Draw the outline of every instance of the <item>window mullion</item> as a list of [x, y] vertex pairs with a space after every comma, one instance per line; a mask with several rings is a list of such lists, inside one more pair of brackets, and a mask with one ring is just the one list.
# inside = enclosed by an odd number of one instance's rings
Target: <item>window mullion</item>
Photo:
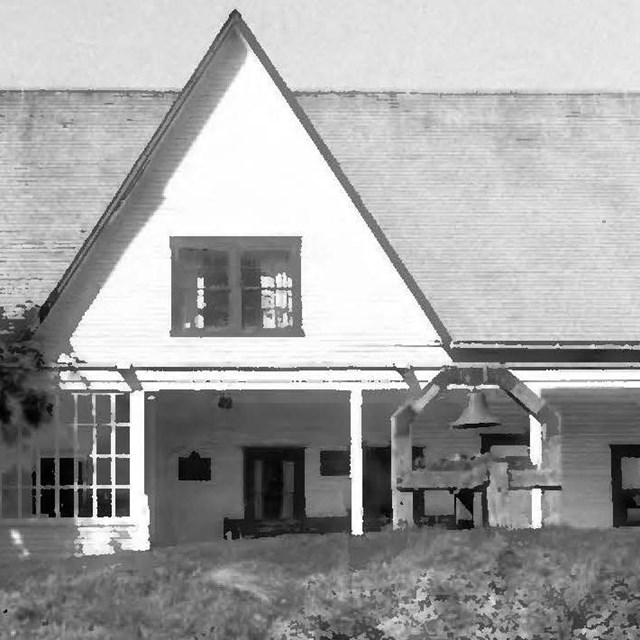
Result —
[[73, 426], [73, 517], [79, 517], [79, 501], [78, 494], [79, 486], [78, 482], [80, 461], [78, 437], [78, 422], [74, 417]]
[[116, 513], [116, 479], [115, 475], [116, 471], [116, 446], [115, 407], [115, 395], [111, 394], [110, 399], [111, 399], [110, 432], [110, 447], [111, 457], [110, 461], [111, 469], [111, 517], [115, 517]]
[[60, 464], [59, 441], [59, 426], [57, 416], [54, 422], [54, 490], [54, 511], [56, 519], [61, 517], [60, 506]]
[[97, 435], [97, 422], [96, 401], [95, 394], [91, 394], [92, 414], [92, 450], [91, 454], [92, 464], [92, 476], [91, 480], [92, 502], [92, 517], [97, 517]]

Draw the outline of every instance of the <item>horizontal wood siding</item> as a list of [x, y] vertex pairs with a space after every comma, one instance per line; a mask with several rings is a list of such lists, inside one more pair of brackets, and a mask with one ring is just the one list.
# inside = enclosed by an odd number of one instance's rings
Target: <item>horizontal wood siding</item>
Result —
[[561, 511], [561, 521], [565, 524], [580, 527], [612, 527], [611, 476], [611, 463], [610, 444], [640, 444], [640, 390], [628, 389], [612, 389], [604, 390], [590, 389], [568, 390], [557, 389], [544, 392], [544, 397], [561, 415], [562, 490], [560, 499]]

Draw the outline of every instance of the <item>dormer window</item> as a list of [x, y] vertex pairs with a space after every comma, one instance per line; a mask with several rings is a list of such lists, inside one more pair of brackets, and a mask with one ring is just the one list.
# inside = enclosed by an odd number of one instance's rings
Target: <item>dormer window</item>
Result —
[[172, 336], [260, 335], [301, 335], [300, 266], [300, 238], [288, 237], [175, 237], [171, 239], [172, 265]]

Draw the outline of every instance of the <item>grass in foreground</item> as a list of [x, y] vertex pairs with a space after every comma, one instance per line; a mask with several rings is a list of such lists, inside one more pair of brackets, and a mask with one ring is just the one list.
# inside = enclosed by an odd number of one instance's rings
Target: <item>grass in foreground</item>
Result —
[[294, 639], [477, 639], [597, 639], [640, 638], [640, 538], [635, 531], [580, 531], [556, 528], [539, 531], [452, 531], [432, 530], [374, 534], [360, 539], [341, 534], [321, 536], [286, 536], [270, 539], [220, 542], [49, 563], [30, 562], [0, 566], [0, 638], [131, 639]]

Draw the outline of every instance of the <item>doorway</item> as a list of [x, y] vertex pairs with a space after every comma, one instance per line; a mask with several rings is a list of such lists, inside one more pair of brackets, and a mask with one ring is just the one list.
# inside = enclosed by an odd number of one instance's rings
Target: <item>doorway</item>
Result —
[[253, 524], [280, 526], [284, 524], [303, 521], [305, 515], [304, 448], [251, 447], [244, 450], [245, 522]]
[[[363, 448], [363, 504], [364, 526], [365, 531], [377, 531], [392, 521], [391, 466], [391, 446], [373, 447], [369, 446]], [[414, 519], [417, 523], [424, 514], [424, 504], [421, 491], [414, 491]], [[424, 454], [424, 447], [412, 447], [412, 461]]]
[[613, 527], [640, 526], [640, 445], [610, 445], [611, 453], [611, 478], [613, 513]]

